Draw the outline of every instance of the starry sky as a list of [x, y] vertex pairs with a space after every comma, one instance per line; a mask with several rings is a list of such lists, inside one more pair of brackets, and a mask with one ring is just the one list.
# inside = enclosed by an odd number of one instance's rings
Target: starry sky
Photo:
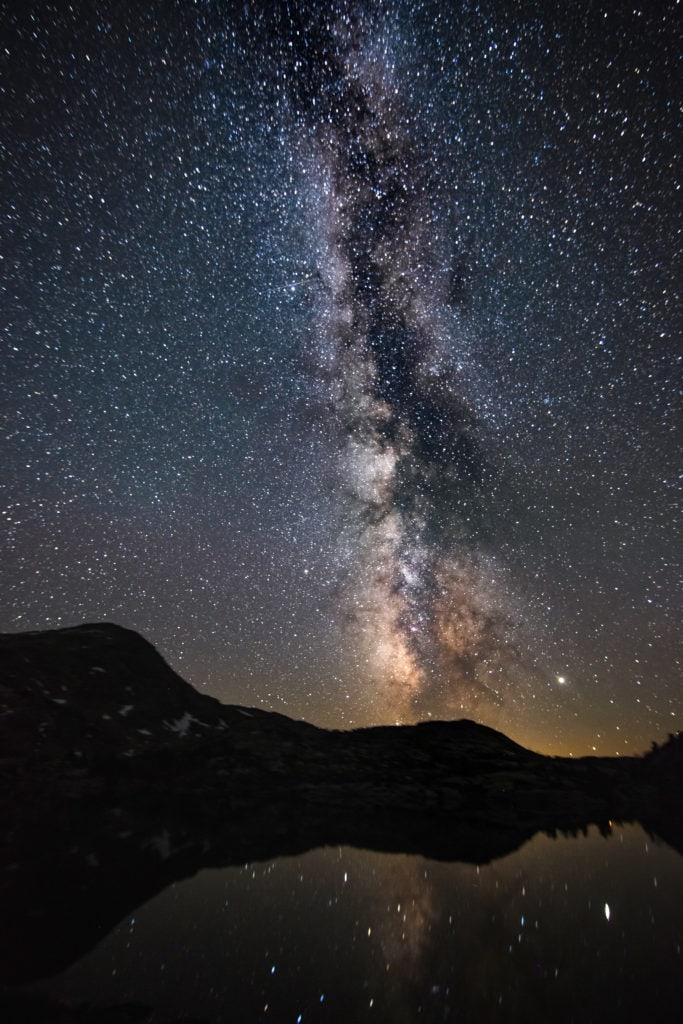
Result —
[[2, 409], [0, 629], [13, 632], [108, 619], [143, 632], [189, 682], [224, 701], [256, 705], [335, 728], [464, 715], [501, 729], [519, 741], [549, 753], [636, 753], [683, 726], [676, 529], [680, 403], [680, 244], [678, 3], [524, 2], [230, 3], [223, 0], [39, 3], [0, 9]]

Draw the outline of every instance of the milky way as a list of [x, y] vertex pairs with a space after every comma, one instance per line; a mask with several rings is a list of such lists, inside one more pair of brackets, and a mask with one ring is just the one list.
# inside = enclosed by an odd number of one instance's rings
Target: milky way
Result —
[[477, 419], [458, 371], [459, 330], [452, 312], [462, 289], [463, 257], [454, 239], [458, 226], [440, 201], [440, 171], [414, 112], [407, 110], [392, 56], [391, 38], [383, 22], [352, 11], [330, 17], [285, 18], [278, 35], [294, 41], [289, 71], [293, 83], [294, 135], [306, 137], [306, 159], [318, 169], [317, 193], [325, 197], [314, 213], [324, 256], [314, 273], [318, 285], [315, 366], [322, 382], [324, 428], [335, 431], [342, 449], [339, 461], [340, 481], [354, 501], [355, 578], [342, 594], [368, 665], [368, 687], [379, 692], [384, 713], [401, 719], [437, 705], [450, 711], [468, 709], [482, 694], [497, 702], [509, 678], [497, 679], [509, 640], [495, 569], [478, 548], [478, 524], [486, 504], [489, 468], [477, 434]]
[[103, 3], [59, 9], [48, 2], [4, 13], [2, 27], [2, 451], [3, 593], [0, 628], [15, 631], [107, 618], [143, 631], [189, 680], [225, 700], [269, 707], [335, 727], [467, 713], [543, 750], [624, 752], [680, 726], [681, 704], [676, 562], [680, 307], [676, 274], [680, 220], [675, 2], [625, 11], [608, 3], [457, 5], [398, 1], [374, 4]]

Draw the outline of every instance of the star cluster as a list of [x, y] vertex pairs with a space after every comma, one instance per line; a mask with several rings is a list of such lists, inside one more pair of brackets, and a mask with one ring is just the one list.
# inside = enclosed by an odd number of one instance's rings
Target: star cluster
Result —
[[186, 678], [226, 701], [256, 703], [335, 727], [468, 714], [549, 752], [629, 752], [680, 726], [681, 700], [675, 581], [680, 310], [676, 273], [680, 234], [675, 31], [678, 5], [550, 4], [396, 3], [156, 3], [38, 4], [6, 11], [2, 24], [2, 409], [3, 630], [18, 630], [108, 618], [145, 632]]

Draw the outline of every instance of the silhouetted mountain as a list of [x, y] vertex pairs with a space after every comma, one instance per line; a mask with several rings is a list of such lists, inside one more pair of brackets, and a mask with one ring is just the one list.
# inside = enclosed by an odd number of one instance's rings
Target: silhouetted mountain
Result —
[[495, 730], [465, 720], [339, 732], [323, 730], [273, 713], [225, 705], [200, 693], [175, 674], [150, 644], [133, 632], [108, 624], [0, 637], [0, 810], [4, 827], [0, 837], [0, 961], [5, 982], [25, 981], [60, 970], [86, 951], [125, 915], [169, 884], [201, 869], [302, 852], [319, 845], [342, 844], [481, 863], [512, 851], [537, 831], [576, 831], [594, 823], [607, 832], [613, 820], [638, 820], [683, 851], [680, 793], [683, 744], [680, 736], [642, 758], [549, 758], [525, 749]]

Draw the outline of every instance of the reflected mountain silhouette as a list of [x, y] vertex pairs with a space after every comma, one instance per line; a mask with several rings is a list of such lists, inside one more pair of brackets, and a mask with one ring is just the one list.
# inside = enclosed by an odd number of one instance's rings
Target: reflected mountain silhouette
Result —
[[298, 854], [323, 845], [349, 845], [380, 851], [418, 854], [437, 859], [484, 863], [512, 852], [540, 830], [549, 834], [576, 833], [596, 823], [606, 835], [614, 821], [636, 821], [683, 853], [683, 818], [679, 798], [683, 759], [681, 736], [641, 758], [551, 758], [529, 751], [494, 730], [466, 720], [340, 732], [327, 731], [271, 713], [225, 705], [194, 690], [168, 667], [153, 647], [135, 633], [110, 625], [89, 625], [68, 630], [0, 636], [0, 686], [3, 783], [0, 804], [6, 828], [0, 842], [0, 981], [13, 986], [57, 973], [82, 956], [124, 918], [164, 888], [203, 869]]

